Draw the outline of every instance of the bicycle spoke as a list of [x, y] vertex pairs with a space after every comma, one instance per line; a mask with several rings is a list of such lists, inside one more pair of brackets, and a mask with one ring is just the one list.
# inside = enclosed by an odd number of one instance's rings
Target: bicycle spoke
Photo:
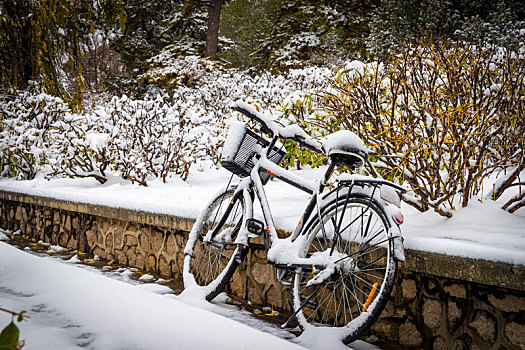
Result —
[[[357, 317], [364, 312], [366, 302], [374, 290], [373, 298], [376, 299], [385, 293], [390, 293], [392, 285], [387, 278], [392, 271], [390, 263], [391, 255], [390, 251], [388, 223], [380, 214], [376, 206], [368, 199], [349, 200], [348, 193], [341, 196], [334, 195], [334, 201], [328, 205], [321, 212], [323, 219], [320, 224], [314, 226], [306, 247], [305, 258], [330, 248], [330, 254], [341, 254], [342, 258], [336, 259], [335, 264], [352, 258], [351, 266], [355, 266], [355, 270], [335, 275], [323, 281], [314, 299], [316, 304], [311, 310], [304, 309], [304, 318], [299, 318], [300, 322], [306, 322], [315, 326], [326, 325], [336, 327], [341, 327], [358, 322], [351, 339], [361, 331], [362, 319]], [[294, 290], [299, 288], [299, 295], [308, 295], [311, 287], [306, 288], [304, 283], [313, 277], [309, 274], [305, 281], [296, 276], [294, 283]], [[375, 304], [371, 312], [376, 314], [384, 308], [384, 304]], [[325, 230], [327, 234], [328, 246], [323, 241], [323, 234]], [[381, 300], [386, 300], [383, 296]], [[349, 341], [350, 337], [345, 339]]]

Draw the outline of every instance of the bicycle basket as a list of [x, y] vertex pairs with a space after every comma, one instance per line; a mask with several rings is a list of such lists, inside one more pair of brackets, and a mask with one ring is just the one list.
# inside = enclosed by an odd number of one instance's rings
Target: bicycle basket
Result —
[[[254, 148], [257, 144], [265, 147], [269, 145], [269, 142], [249, 129], [241, 122], [234, 122], [230, 127], [224, 146], [221, 159], [221, 165], [231, 172], [241, 177], [249, 176], [254, 164], [252, 160], [253, 156], [256, 152]], [[274, 147], [267, 158], [275, 164], [279, 164], [287, 153], [278, 147]], [[268, 173], [261, 171], [259, 173], [263, 184], [267, 183], [270, 177]]]

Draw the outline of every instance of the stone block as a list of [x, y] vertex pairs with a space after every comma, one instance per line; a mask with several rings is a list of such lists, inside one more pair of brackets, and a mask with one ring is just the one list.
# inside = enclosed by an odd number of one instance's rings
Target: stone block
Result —
[[505, 334], [510, 343], [522, 349], [525, 349], [525, 325], [514, 322], [508, 322], [505, 326]]
[[147, 257], [146, 262], [146, 269], [149, 271], [155, 272], [157, 268], [157, 258], [152, 254], [151, 254]]
[[188, 237], [189, 232], [179, 231], [177, 230], [173, 232], [174, 238], [175, 236], [176, 243], [178, 247], [183, 249], [185, 247]]
[[230, 286], [232, 293], [242, 298], [244, 298], [244, 296], [245, 273], [237, 269], [237, 270], [233, 275], [230, 281]]
[[114, 245], [115, 249], [122, 249], [124, 245], [123, 243], [124, 238], [123, 231], [118, 227], [117, 226], [113, 233], [114, 241]]
[[439, 291], [439, 287], [440, 285], [438, 280], [433, 278], [426, 278], [426, 280], [424, 284], [425, 286], [426, 292], [432, 295], [433, 294], [437, 293]]
[[142, 232], [140, 234], [139, 232], [138, 239], [139, 249], [143, 251], [144, 252], [148, 252], [150, 251], [149, 240], [149, 235]]
[[457, 324], [460, 319], [462, 315], [462, 313], [455, 302], [450, 300], [447, 304], [447, 319], [450, 333], [453, 333], [455, 329], [457, 326]]
[[182, 282], [182, 265], [177, 264], [176, 260], [172, 259], [169, 261], [170, 269], [170, 276], [176, 280], [180, 280], [178, 281]]
[[123, 251], [119, 250], [118, 249], [115, 253], [115, 257], [116, 261], [120, 264], [127, 264], [127, 260], [126, 256]]
[[449, 350], [450, 348], [447, 344], [444, 338], [440, 336], [437, 336], [434, 340], [432, 345], [432, 349], [435, 350]]
[[416, 297], [417, 293], [417, 288], [416, 283], [414, 280], [410, 279], [405, 279], [404, 281], [403, 279], [401, 286], [403, 297], [408, 300], [412, 300]]
[[158, 259], [158, 272], [164, 277], [169, 277], [170, 274], [169, 265], [165, 257], [161, 255]]
[[163, 234], [160, 230], [153, 228], [151, 231], [151, 238], [150, 236], [151, 248], [152, 252], [159, 252], [163, 246], [164, 240]]
[[504, 312], [516, 312], [525, 311], [525, 297], [517, 296], [510, 294], [506, 294], [501, 299], [491, 294], [488, 297], [488, 302], [496, 308]]
[[469, 327], [473, 329], [481, 339], [489, 345], [494, 343], [496, 336], [497, 328], [496, 330], [497, 325], [496, 322], [491, 315], [484, 311], [477, 311], [475, 316], [474, 321], [469, 324]]
[[24, 233], [29, 236], [32, 236], [33, 233], [32, 226], [29, 222], [25, 225]]
[[170, 256], [173, 256], [177, 250], [178, 249], [175, 237], [176, 236], [172, 233], [171, 233], [167, 235], [165, 249], [166, 249], [166, 253]]
[[126, 234], [125, 237], [125, 245], [131, 247], [136, 247], [138, 244], [138, 240], [135, 236], [130, 234]]
[[451, 296], [456, 298], [460, 298], [465, 299], [466, 297], [466, 290], [464, 286], [459, 284], [452, 284], [452, 285], [444, 287], [445, 292], [449, 294]]
[[22, 216], [21, 214], [22, 210], [22, 207], [21, 206], [17, 206], [16, 208], [16, 212], [14, 216], [14, 219], [19, 220], [21, 220]]
[[441, 304], [438, 300], [432, 299], [425, 299], [423, 307], [423, 317], [425, 325], [431, 328], [436, 328], [440, 326], [441, 320], [442, 309]]
[[422, 338], [420, 333], [415, 325], [412, 322], [408, 321], [400, 326], [399, 331], [399, 343], [404, 346], [409, 347], [420, 347], [422, 343]]
[[71, 217], [68, 213], [68, 215], [66, 215], [66, 219], [64, 225], [64, 229], [68, 231], [69, 232], [73, 231], [72, 230], [71, 221]]
[[90, 229], [86, 230], [86, 235], [87, 243], [89, 246], [93, 246], [96, 242], [96, 233], [94, 230]]
[[136, 267], [142, 270], [145, 269], [145, 256], [139, 255], [137, 255], [136, 258]]
[[104, 243], [106, 248], [108, 251], [112, 251], [114, 244], [114, 237], [113, 233], [109, 233], [105, 236], [104, 241]]
[[263, 285], [267, 283], [272, 279], [272, 275], [273, 271], [272, 267], [267, 264], [255, 263], [250, 266], [251, 273], [256, 282]]
[[247, 283], [247, 292], [248, 300], [254, 303], [259, 304], [263, 304], [264, 302], [261, 291], [254, 283], [251, 279], [248, 278]]
[[98, 255], [100, 258], [105, 259], [106, 259], [107, 255], [106, 256], [106, 251], [100, 247], [99, 248], [98, 246], [93, 248], [92, 253], [94, 255]]
[[278, 288], [273, 284], [271, 284], [266, 292], [264, 304], [272, 304], [277, 307], [282, 308], [283, 306], [282, 293], [280, 293], [279, 288]]
[[391, 334], [393, 323], [381, 320], [380, 320], [376, 322], [375, 322], [372, 327], [371, 329], [372, 333], [380, 338], [385, 339], [392, 339]]
[[138, 267], [137, 264], [137, 259], [138, 255], [137, 255], [135, 250], [134, 247], [129, 247], [131, 248], [125, 248], [125, 253], [127, 260], [127, 264], [132, 267]]

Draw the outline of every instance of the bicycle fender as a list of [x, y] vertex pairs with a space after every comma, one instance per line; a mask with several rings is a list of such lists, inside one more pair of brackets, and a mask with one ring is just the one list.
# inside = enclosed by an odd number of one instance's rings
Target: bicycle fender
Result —
[[405, 261], [405, 257], [403, 239], [401, 232], [398, 225], [395, 224], [391, 227], [390, 232], [391, 236], [393, 240], [394, 249], [393, 250], [394, 255], [394, 259], [399, 262], [403, 262]]

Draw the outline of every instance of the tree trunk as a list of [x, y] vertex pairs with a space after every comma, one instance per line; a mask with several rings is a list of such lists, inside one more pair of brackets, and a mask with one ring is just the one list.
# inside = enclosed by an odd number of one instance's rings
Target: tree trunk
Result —
[[215, 58], [217, 54], [218, 46], [218, 41], [219, 23], [221, 11], [222, 10], [223, 0], [212, 0], [209, 10], [208, 26], [206, 39], [205, 56]]

